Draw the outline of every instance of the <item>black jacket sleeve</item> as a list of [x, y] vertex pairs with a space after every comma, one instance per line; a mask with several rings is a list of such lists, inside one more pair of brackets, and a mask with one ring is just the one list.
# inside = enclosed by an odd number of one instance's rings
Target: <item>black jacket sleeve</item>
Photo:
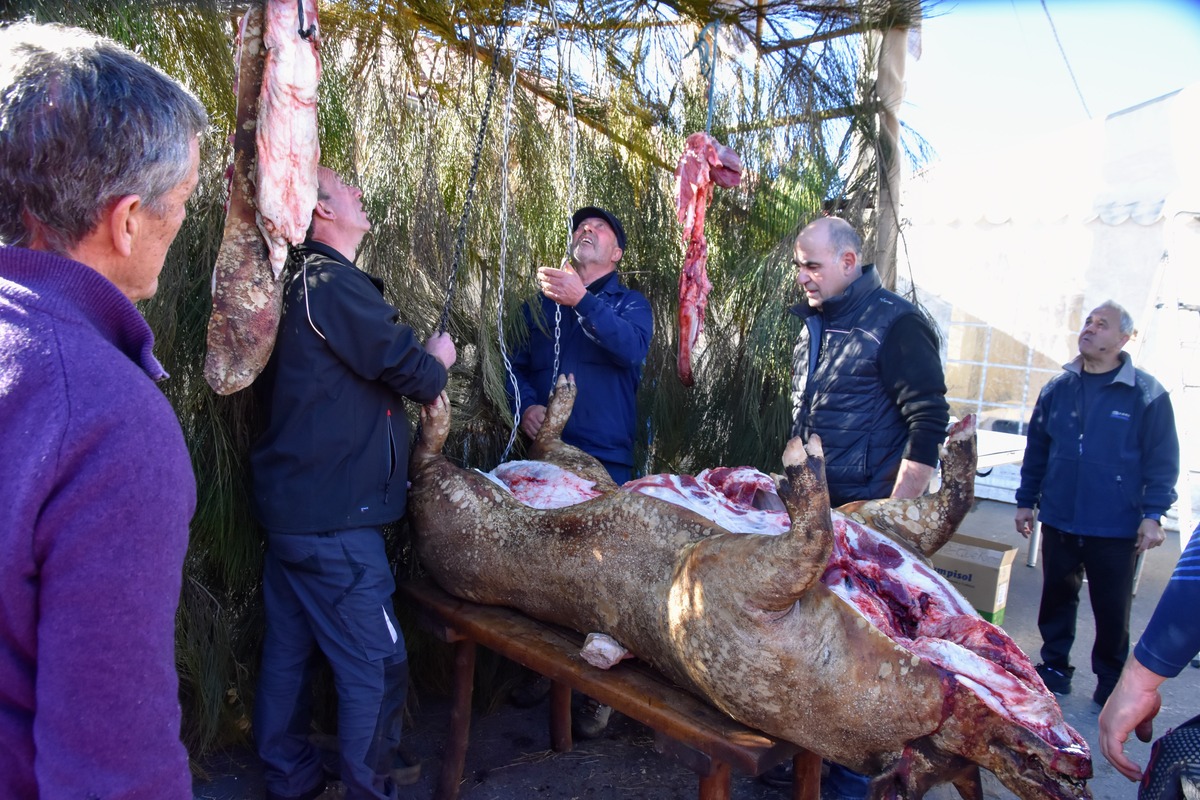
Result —
[[897, 405], [908, 426], [909, 436], [901, 458], [936, 467], [939, 448], [946, 435], [949, 419], [949, 407], [945, 397], [947, 390], [937, 341], [928, 323], [920, 316], [914, 314], [899, 318], [887, 332], [880, 348], [880, 376], [886, 390]]
[[308, 294], [309, 311], [329, 347], [348, 368], [366, 380], [382, 382], [399, 394], [421, 403], [433, 402], [447, 383], [447, 372], [441, 363], [427, 352], [412, 329], [399, 321], [397, 310], [385, 300], [381, 292], [366, 273], [324, 272], [333, 279], [325, 282], [311, 281]]

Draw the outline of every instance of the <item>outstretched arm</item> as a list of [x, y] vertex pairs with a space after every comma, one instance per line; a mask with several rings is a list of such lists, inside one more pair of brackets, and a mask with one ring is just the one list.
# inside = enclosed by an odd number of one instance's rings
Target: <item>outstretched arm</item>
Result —
[[1124, 754], [1124, 744], [1133, 730], [1147, 743], [1153, 737], [1151, 724], [1161, 705], [1159, 687], [1167, 678], [1177, 676], [1200, 648], [1200, 623], [1194, 613], [1200, 598], [1200, 527], [1197, 527], [1181, 556], [1144, 632], [1100, 716], [1101, 753], [1123, 774], [1132, 780], [1141, 779], [1141, 768]]
[[1131, 732], [1136, 732], [1140, 741], [1149, 742], [1152, 737], [1152, 721], [1161, 708], [1161, 698], [1158, 688], [1166, 679], [1141, 665], [1134, 656], [1128, 661], [1114, 690], [1099, 717], [1100, 749], [1107, 760], [1122, 774], [1132, 781], [1139, 781], [1142, 776], [1141, 767], [1124, 753], [1124, 745]]

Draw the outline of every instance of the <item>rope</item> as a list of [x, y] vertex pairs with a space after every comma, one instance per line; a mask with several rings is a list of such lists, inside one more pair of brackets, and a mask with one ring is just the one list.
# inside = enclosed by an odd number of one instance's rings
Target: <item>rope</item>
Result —
[[447, 330], [450, 312], [456, 287], [457, 274], [460, 266], [476, 181], [484, 145], [497, 76], [501, 49], [505, 37], [509, 0], [504, 0], [501, 11], [486, 95], [479, 129], [477, 134], [465, 200], [458, 228], [450, 275], [448, 280], [447, 295], [439, 323], [438, 332], [442, 333]]
[[315, 24], [305, 28], [304, 11], [304, 0], [297, 0], [298, 18], [298, 35], [305, 40], [311, 40], [316, 28]]

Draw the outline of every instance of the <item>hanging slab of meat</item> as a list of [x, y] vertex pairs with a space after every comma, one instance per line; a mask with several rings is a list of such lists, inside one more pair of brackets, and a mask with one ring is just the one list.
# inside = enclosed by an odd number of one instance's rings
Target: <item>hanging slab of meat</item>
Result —
[[[273, 273], [277, 280], [281, 275], [287, 258], [288, 244], [298, 245], [304, 240], [317, 199], [317, 170], [320, 155], [318, 136], [317, 99], [321, 68], [318, 47], [316, 0], [266, 0], [266, 61], [256, 134], [257, 154], [257, 197], [260, 227], [267, 240]], [[302, 4], [306, 38], [299, 31], [298, 2]]]
[[742, 165], [737, 154], [707, 133], [697, 132], [688, 136], [676, 170], [677, 216], [683, 227], [682, 240], [686, 251], [680, 279], [680, 336], [677, 366], [677, 374], [684, 385], [690, 387], [694, 382], [691, 363], [693, 349], [703, 328], [708, 293], [712, 287], [706, 272], [707, 245], [704, 233], [705, 214], [712, 198], [714, 184], [728, 189], [740, 184]]
[[[273, 347], [282, 304], [281, 275], [288, 243], [302, 243], [316, 200], [316, 168], [319, 158], [316, 127], [316, 89], [319, 72], [315, 31], [311, 42], [298, 35], [298, 14], [295, 0], [268, 0], [265, 7], [253, 4], [243, 19], [239, 30], [236, 125], [225, 226], [213, 272], [213, 305], [208, 326], [205, 378], [214, 391], [225, 396], [249, 386], [266, 365]], [[306, 0], [306, 26], [316, 24], [314, 0]]]
[[[979, 618], [960, 595], [935, 572], [925, 558], [948, 540], [972, 504], [975, 461], [974, 419], [953, 428], [943, 454], [943, 483], [938, 493], [913, 500], [860, 503], [830, 511], [819, 442], [791, 440], [783, 456], [786, 475], [774, 480], [750, 471], [712, 471], [702, 480], [660, 475], [615, 488], [600, 464], [558, 440], [575, 397], [575, 386], [562, 376], [531, 454], [570, 470], [599, 495], [565, 507], [540, 509], [524, 504], [489, 476], [455, 467], [441, 452], [451, 421], [445, 398], [422, 410], [421, 436], [412, 454], [409, 514], [422, 564], [446, 591], [474, 602], [514, 607], [536, 618], [605, 637], [736, 719], [871, 776], [870, 798], [920, 798], [933, 786], [950, 781], [967, 797], [982, 797], [979, 768], [988, 769], [1023, 800], [1087, 798], [1091, 764], [1087, 743], [1063, 721], [1060, 709], [1027, 658], [1001, 629]], [[665, 495], [717, 494], [747, 522], [728, 523], [751, 533], [735, 533], [683, 504], [633, 490], [640, 482]], [[786, 510], [775, 510], [765, 496], [776, 497]]]

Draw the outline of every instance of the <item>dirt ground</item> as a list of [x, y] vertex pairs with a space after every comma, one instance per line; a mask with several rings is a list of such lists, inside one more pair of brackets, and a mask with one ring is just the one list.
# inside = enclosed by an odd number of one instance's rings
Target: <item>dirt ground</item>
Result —
[[[475, 712], [460, 793], [462, 800], [619, 800], [689, 800], [697, 795], [697, 779], [692, 771], [655, 751], [653, 732], [638, 723], [616, 715], [601, 739], [577, 742], [572, 752], [556, 753], [549, 749], [548, 702], [523, 711], [507, 704], [492, 712]], [[1036, 663], [1040, 643], [1035, 621], [1041, 583], [1040, 569], [1026, 567], [1026, 547], [1013, 531], [1013, 505], [982, 500], [960, 528], [963, 533], [1019, 546], [1003, 628]], [[1095, 681], [1087, 667], [1094, 629], [1087, 599], [1081, 601], [1078, 636], [1071, 658], [1077, 666], [1073, 694], [1059, 699], [1065, 717], [1093, 746], [1095, 776], [1090, 785], [1095, 800], [1113, 800], [1136, 797], [1136, 788], [1113, 769], [1096, 750], [1098, 707], [1090, 700]], [[410, 708], [411, 724], [405, 731], [405, 743], [423, 761], [420, 781], [400, 789], [400, 799], [432, 798], [449, 722], [449, 698], [419, 694]], [[203, 765], [209, 774], [193, 783], [195, 800], [238, 800], [262, 797], [261, 767], [255, 754], [241, 751], [216, 755]], [[1135, 600], [1131, 630], [1135, 640], [1145, 626], [1180, 552], [1178, 533], [1169, 531], [1166, 544], [1148, 555]], [[1164, 684], [1164, 706], [1156, 726], [1156, 736], [1200, 712], [1200, 669], [1187, 668], [1181, 676]], [[732, 797], [736, 800], [785, 800], [789, 793], [734, 772]], [[1014, 796], [989, 774], [985, 774], [985, 796], [999, 800], [1011, 800]], [[1144, 765], [1150, 746], [1134, 741], [1127, 750]], [[958, 794], [946, 785], [926, 795], [931, 800], [952, 800]]]

